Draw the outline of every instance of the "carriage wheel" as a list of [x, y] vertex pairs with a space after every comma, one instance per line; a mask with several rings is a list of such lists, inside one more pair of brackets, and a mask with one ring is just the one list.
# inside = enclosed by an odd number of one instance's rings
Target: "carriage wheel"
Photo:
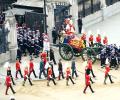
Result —
[[59, 47], [59, 53], [61, 57], [65, 60], [71, 60], [73, 57], [73, 49], [71, 48], [72, 47], [67, 44], [61, 44]]
[[82, 52], [82, 55], [81, 56], [84, 61], [87, 59], [89, 58], [87, 57], [91, 58], [92, 62], [95, 63], [96, 59], [96, 55], [95, 51], [91, 48], [84, 48]]
[[74, 55], [75, 57], [79, 57], [81, 54], [79, 50], [75, 48], [73, 48]]

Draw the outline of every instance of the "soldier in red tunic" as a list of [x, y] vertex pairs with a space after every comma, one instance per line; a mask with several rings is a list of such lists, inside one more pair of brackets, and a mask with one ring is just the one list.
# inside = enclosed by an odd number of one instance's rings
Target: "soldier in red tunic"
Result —
[[49, 65], [47, 74], [47, 78], [48, 82], [47, 80], [47, 86], [51, 86], [49, 84], [52, 79], [53, 82], [55, 86], [56, 84], [56, 83], [52, 75], [53, 73], [52, 74], [52, 69]]
[[43, 52], [40, 54], [41, 58], [42, 60], [43, 58], [44, 65], [44, 67], [47, 61], [47, 53], [45, 52]]
[[108, 44], [108, 38], [105, 36], [103, 40], [103, 44], [106, 45]]
[[32, 58], [29, 63], [29, 78], [31, 74], [33, 71], [33, 73], [35, 77], [36, 78], [37, 78], [34, 68], [34, 64], [32, 60]]
[[96, 36], [96, 41], [97, 43], [101, 43], [101, 35], [99, 33], [97, 37]]
[[93, 47], [93, 35], [91, 34], [89, 38], [89, 46], [92, 47]]
[[10, 87], [14, 95], [16, 93], [13, 88], [11, 84], [11, 77], [8, 75], [7, 74], [5, 82], [6, 86], [6, 90], [5, 95], [8, 95], [8, 90]]
[[89, 76], [90, 72], [89, 70], [86, 70], [85, 76], [85, 80], [86, 86], [83, 92], [84, 93], [86, 93], [86, 88], [87, 90], [88, 86], [93, 94], [94, 92], [91, 86], [90, 81], [90, 74]]
[[29, 82], [31, 86], [33, 85], [28, 74], [28, 67], [26, 66], [24, 70], [24, 77], [23, 86], [24, 86], [27, 79], [28, 79]]
[[110, 68], [109, 64], [106, 64], [105, 73], [104, 85], [105, 83], [106, 85], [106, 79], [109, 77], [111, 83], [114, 83], [111, 78], [111, 75], [109, 75], [110, 69]]
[[18, 75], [17, 77], [19, 71], [20, 74], [22, 79], [23, 77], [23, 76], [21, 72], [20, 64], [19, 60], [16, 60], [16, 79], [18, 79]]
[[86, 46], [86, 33], [83, 33], [81, 37], [81, 38], [84, 42], [85, 48]]
[[67, 66], [66, 73], [66, 86], [70, 85], [68, 84], [69, 78], [74, 85], [76, 83], [72, 80], [70, 68], [68, 67]]
[[92, 75], [95, 79], [96, 75], [95, 77], [92, 67], [92, 61], [89, 57], [87, 62], [88, 64], [87, 69], [89, 69], [92, 74]]

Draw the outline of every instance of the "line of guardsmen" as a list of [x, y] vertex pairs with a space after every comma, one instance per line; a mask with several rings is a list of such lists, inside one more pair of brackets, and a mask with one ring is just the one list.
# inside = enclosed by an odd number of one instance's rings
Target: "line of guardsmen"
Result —
[[[35, 57], [38, 57], [40, 49], [43, 47], [43, 41], [42, 32], [41, 34], [39, 30], [32, 31], [30, 28], [26, 28], [26, 26], [22, 26], [24, 27], [17, 27], [17, 38], [18, 48], [22, 51], [20, 52], [26, 56], [27, 52], [27, 50], [32, 60], [32, 55], [35, 55]], [[19, 52], [18, 55], [19, 57]]]

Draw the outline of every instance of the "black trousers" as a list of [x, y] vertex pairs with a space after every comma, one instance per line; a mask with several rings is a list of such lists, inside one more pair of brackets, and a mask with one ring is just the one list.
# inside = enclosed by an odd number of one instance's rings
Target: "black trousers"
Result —
[[75, 84], [74, 81], [73, 81], [71, 76], [69, 76], [66, 80], [66, 85], [68, 85], [68, 84], [69, 78], [73, 84]]
[[16, 73], [16, 78], [19, 78], [17, 76], [19, 71], [21, 78], [23, 78], [23, 76], [21, 70], [17, 70]]
[[86, 85], [86, 86], [83, 92], [85, 93], [87, 88], [89, 87], [92, 93], [94, 92], [91, 86], [92, 85]]
[[81, 34], [82, 27], [79, 27], [79, 33]]
[[39, 77], [40, 80], [42, 74], [42, 72], [45, 78], [46, 76], [45, 70], [40, 70]]
[[73, 78], [75, 73], [76, 77], [78, 77], [77, 72], [76, 70], [72, 70], [72, 76]]
[[28, 77], [24, 77], [23, 86], [24, 86], [27, 79], [28, 79], [29, 82], [31, 86], [33, 85], [30, 79], [30, 77], [26, 78]]
[[10, 75], [13, 85], [15, 85], [14, 79], [13, 79], [12, 75]]
[[97, 77], [94, 75], [93, 69], [90, 69], [90, 73], [91, 72], [93, 77]]
[[108, 73], [105, 77], [104, 82], [105, 85], [106, 83], [106, 81], [109, 76], [109, 78], [110, 82], [113, 83], [113, 82], [110, 75]]
[[55, 65], [56, 63], [56, 61], [54, 55], [52, 58], [50, 55], [50, 61], [54, 60], [53, 61]]
[[49, 86], [50, 81], [52, 80], [55, 86], [56, 84], [54, 78], [48, 78], [47, 86]]
[[33, 73], [35, 78], [37, 78], [34, 68], [31, 72], [30, 70], [29, 76], [30, 78], [31, 73]]
[[110, 68], [112, 66], [117, 67], [117, 63], [116, 59], [112, 59], [114, 60], [111, 60], [110, 64]]
[[8, 86], [7, 85], [5, 94], [7, 95], [8, 93], [8, 89], [10, 88], [14, 95], [15, 93], [15, 92], [11, 84], [10, 86]]
[[101, 66], [105, 66], [105, 64], [106, 58], [101, 58]]
[[93, 47], [93, 42], [92, 40], [89, 44], [89, 47]]
[[64, 75], [62, 70], [59, 70], [59, 73], [58, 80], [60, 80], [61, 75], [64, 80]]

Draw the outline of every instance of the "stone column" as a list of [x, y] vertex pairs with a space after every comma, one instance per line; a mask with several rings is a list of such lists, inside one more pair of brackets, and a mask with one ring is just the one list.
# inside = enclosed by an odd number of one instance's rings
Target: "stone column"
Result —
[[15, 17], [11, 11], [7, 13], [6, 17], [6, 21], [9, 21], [10, 27], [10, 31], [8, 35], [9, 48], [10, 52], [11, 61], [15, 61], [16, 60], [17, 48], [17, 40], [16, 27], [16, 22]]
[[54, 5], [51, 3], [47, 3], [47, 16], [48, 14], [47, 20], [48, 30], [48, 34], [50, 38], [50, 42], [52, 42], [52, 30], [55, 25], [54, 20]]
[[78, 17], [78, 5], [77, 0], [69, 0], [71, 5], [72, 5], [70, 9], [70, 15], [72, 15], [73, 23], [74, 24], [76, 33], [78, 33], [78, 21], [77, 23]]
[[100, 0], [101, 6], [102, 18], [103, 21], [105, 18], [105, 10], [107, 6], [106, 4], [106, 0]]
[[101, 8], [106, 8], [107, 7], [106, 2], [106, 0], [100, 0], [101, 6]]

